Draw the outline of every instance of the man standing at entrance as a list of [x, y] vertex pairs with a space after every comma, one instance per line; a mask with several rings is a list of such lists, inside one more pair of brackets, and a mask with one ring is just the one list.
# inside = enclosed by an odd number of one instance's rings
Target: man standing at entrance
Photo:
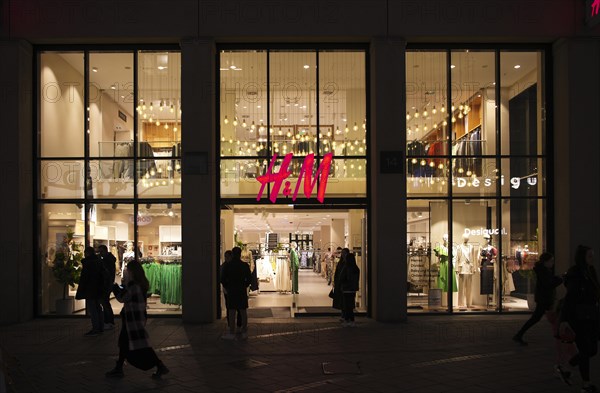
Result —
[[292, 293], [298, 294], [298, 279], [299, 259], [298, 254], [296, 250], [297, 246], [296, 242], [292, 242], [290, 250], [290, 258], [292, 274]]
[[241, 319], [241, 339], [247, 339], [247, 318], [248, 298], [247, 289], [251, 282], [251, 274], [249, 265], [241, 260], [241, 248], [235, 247], [231, 250], [233, 258], [222, 265], [221, 283], [227, 292], [226, 304], [228, 316], [228, 324], [229, 332], [223, 335], [222, 339], [231, 340], [235, 339], [236, 317], [236, 313], [239, 312]]
[[104, 329], [110, 329], [114, 328], [114, 315], [110, 301], [110, 297], [115, 279], [116, 269], [116, 258], [113, 254], [109, 252], [106, 245], [98, 245], [99, 256], [106, 274], [104, 285], [105, 283], [104, 292], [102, 296], [101, 303], [103, 309], [104, 321]]

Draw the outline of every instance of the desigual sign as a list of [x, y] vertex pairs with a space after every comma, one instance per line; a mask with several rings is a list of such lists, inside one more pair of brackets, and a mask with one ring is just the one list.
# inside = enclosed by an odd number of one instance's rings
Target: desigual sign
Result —
[[296, 201], [301, 182], [304, 181], [304, 196], [309, 199], [319, 178], [319, 184], [317, 192], [317, 200], [323, 204], [333, 156], [333, 152], [325, 154], [318, 168], [314, 178], [312, 178], [314, 162], [314, 154], [310, 154], [305, 157], [298, 176], [293, 193], [293, 195], [291, 189], [291, 182], [286, 180], [291, 174], [288, 169], [293, 157], [293, 153], [287, 153], [284, 158], [277, 173], [273, 173], [273, 168], [277, 160], [277, 154], [273, 155], [266, 174], [255, 178], [262, 184], [256, 199], [259, 202], [267, 184], [273, 183], [269, 199], [272, 203], [276, 202], [278, 195], [283, 185], [283, 195], [287, 197], [292, 196], [292, 201]]
[[464, 234], [469, 236], [474, 235], [474, 236], [495, 235], [507, 235], [507, 233], [506, 228], [485, 228], [482, 227], [478, 228], [466, 228], [465, 227]]
[[[456, 180], [456, 184], [458, 188], [461, 188], [469, 186], [478, 187], [490, 187], [494, 186], [494, 179], [488, 177], [480, 179], [481, 178], [467, 178], [457, 177]], [[534, 187], [537, 183], [537, 174], [534, 174], [526, 178], [512, 177], [510, 180], [511, 187], [514, 189], [519, 189], [524, 180], [527, 184]], [[505, 178], [503, 174], [500, 178], [501, 185], [505, 185]]]

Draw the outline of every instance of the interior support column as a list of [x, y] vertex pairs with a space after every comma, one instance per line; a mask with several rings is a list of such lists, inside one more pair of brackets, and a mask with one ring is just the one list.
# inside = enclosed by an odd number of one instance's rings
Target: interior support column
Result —
[[[382, 151], [404, 152], [406, 144], [404, 108], [405, 104], [405, 41], [397, 39], [374, 39], [371, 46], [370, 71], [371, 83], [370, 152], [371, 230], [369, 252], [369, 262], [371, 266], [371, 313], [375, 320], [389, 322], [406, 320], [407, 305], [406, 292], [407, 281], [406, 258], [406, 187], [405, 172], [381, 174], [380, 159]], [[401, 168], [405, 168], [405, 160], [401, 158], [398, 162]]]
[[215, 44], [213, 40], [186, 40], [182, 42], [182, 147], [183, 151], [182, 204], [183, 275], [182, 280], [183, 306], [183, 318], [184, 322], [199, 323], [213, 322], [216, 318], [217, 302], [217, 285], [216, 276], [218, 245], [217, 241], [218, 227], [218, 212], [216, 200], [216, 177], [219, 170], [216, 166], [215, 93]]

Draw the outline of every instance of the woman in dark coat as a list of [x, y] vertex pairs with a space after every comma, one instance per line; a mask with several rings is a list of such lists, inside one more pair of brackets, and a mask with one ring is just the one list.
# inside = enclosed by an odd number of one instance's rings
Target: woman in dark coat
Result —
[[561, 323], [560, 328], [561, 334], [569, 328], [575, 333], [575, 342], [579, 353], [568, 362], [573, 366], [578, 365], [583, 384], [581, 392], [598, 392], [597, 388], [590, 384], [590, 360], [597, 352], [599, 329], [599, 311], [600, 289], [597, 275], [593, 265], [593, 251], [590, 247], [579, 245], [576, 251], [575, 258], [575, 266], [570, 268], [564, 280], [567, 290], [560, 316]]
[[87, 337], [97, 336], [102, 333], [104, 324], [101, 302], [103, 291], [104, 280], [102, 272], [102, 267], [100, 259], [96, 256], [94, 248], [87, 246], [84, 251], [84, 257], [82, 260], [82, 270], [76, 295], [76, 299], [85, 299], [86, 303], [86, 309], [91, 318], [92, 325], [92, 329], [84, 335]]
[[513, 340], [522, 345], [528, 345], [522, 338], [526, 331], [538, 322], [547, 312], [552, 310], [555, 300], [555, 296], [556, 288], [564, 281], [559, 277], [554, 275], [554, 258], [552, 254], [548, 253], [544, 253], [540, 255], [539, 260], [535, 265], [533, 269], [536, 275], [536, 282], [535, 297], [536, 307], [531, 317], [521, 328], [513, 338]]
[[345, 262], [339, 276], [340, 286], [342, 294], [342, 312], [344, 316], [344, 326], [349, 327], [355, 327], [354, 317], [355, 295], [359, 288], [360, 269], [358, 268], [354, 254], [348, 253], [345, 258]]
[[[349, 248], [343, 248], [340, 253], [340, 259], [337, 264], [335, 269], [333, 282], [334, 288], [332, 307], [336, 309], [343, 310], [343, 292], [341, 288], [340, 274], [344, 267], [345, 261], [349, 253]], [[342, 321], [345, 320], [345, 317], [342, 310]]]

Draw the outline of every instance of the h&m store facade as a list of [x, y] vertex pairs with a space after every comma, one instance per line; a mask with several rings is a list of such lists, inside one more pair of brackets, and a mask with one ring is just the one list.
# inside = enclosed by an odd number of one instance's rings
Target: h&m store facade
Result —
[[[57, 282], [54, 272], [65, 253], [77, 263], [79, 247], [107, 245], [117, 257], [119, 271], [132, 259], [143, 263], [152, 283], [151, 315], [175, 314], [190, 322], [210, 322], [220, 317], [222, 301], [217, 278], [223, 252], [238, 244], [244, 247], [256, 277], [250, 308], [285, 309], [290, 316], [326, 314], [336, 247], [347, 247], [356, 253], [362, 276], [356, 308], [379, 321], [400, 321], [419, 313], [500, 313], [526, 311], [532, 290], [531, 269], [541, 251], [555, 252], [558, 271], [567, 270], [576, 244], [598, 245], [600, 177], [600, 121], [597, 110], [600, 94], [600, 44], [591, 1], [478, 2], [396, 1], [317, 2], [223, 2], [183, 1], [166, 8], [158, 3], [117, 2], [94, 6], [25, 1], [4, 6], [2, 23], [3, 95], [2, 115], [9, 135], [1, 151], [6, 164], [3, 181], [12, 191], [1, 196], [6, 209], [2, 226], [3, 324], [45, 315], [82, 313], [83, 303], [62, 301], [74, 292]], [[288, 271], [291, 250], [300, 257], [297, 271]]]

